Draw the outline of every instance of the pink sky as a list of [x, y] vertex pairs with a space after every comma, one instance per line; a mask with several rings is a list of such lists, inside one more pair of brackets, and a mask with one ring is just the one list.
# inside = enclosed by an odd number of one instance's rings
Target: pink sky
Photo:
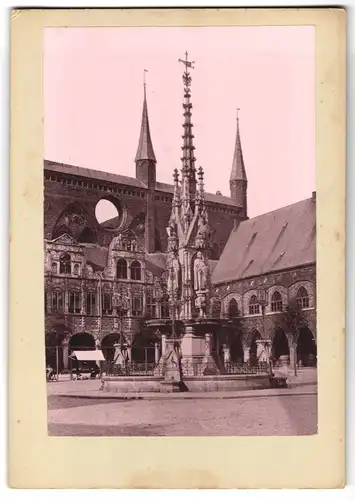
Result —
[[206, 190], [229, 196], [229, 177], [232, 164], [236, 129], [236, 108], [240, 107], [240, 129], [244, 157], [248, 178], [248, 216], [252, 217], [309, 197], [315, 188], [315, 108], [314, 27], [132, 28], [46, 28], [44, 36], [44, 84], [45, 106], [44, 155], [46, 159], [129, 176], [135, 176], [134, 159], [139, 139], [143, 92], [143, 69], [147, 69], [147, 98], [152, 139], [157, 161], [157, 180], [171, 184], [173, 168], [180, 168], [183, 102], [182, 65], [177, 62], [188, 49], [190, 59], [195, 60], [195, 68], [192, 72], [192, 100], [197, 166], [204, 166]]

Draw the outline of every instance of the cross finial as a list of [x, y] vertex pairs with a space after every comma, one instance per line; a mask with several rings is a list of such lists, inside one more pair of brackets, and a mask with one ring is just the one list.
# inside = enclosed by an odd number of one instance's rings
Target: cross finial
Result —
[[240, 108], [237, 108], [237, 121], [239, 121], [239, 114]]
[[194, 65], [195, 61], [189, 61], [188, 58], [188, 53], [186, 50], [185, 55], [185, 60], [179, 59], [179, 62], [183, 63], [185, 66], [186, 72], [188, 67], [194, 69], [193, 63]]
[[143, 81], [144, 88], [146, 85], [146, 73], [149, 71], [145, 69], [144, 70], [143, 78], [144, 82]]

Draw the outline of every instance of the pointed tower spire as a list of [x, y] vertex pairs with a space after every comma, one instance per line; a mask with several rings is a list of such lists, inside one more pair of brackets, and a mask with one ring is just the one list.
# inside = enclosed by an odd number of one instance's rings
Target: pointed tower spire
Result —
[[239, 113], [240, 109], [237, 107], [237, 126], [236, 137], [233, 161], [231, 173], [230, 178], [230, 187], [231, 197], [236, 203], [238, 205], [242, 207], [242, 215], [247, 217], [247, 184], [248, 184], [243, 155], [241, 143], [239, 123]]
[[156, 228], [155, 219], [154, 198], [154, 194], [156, 183], [156, 159], [150, 134], [146, 94], [146, 82], [145, 77], [148, 70], [144, 70], [144, 84], [143, 82], [144, 94], [142, 116], [140, 135], [138, 147], [135, 159], [136, 167], [136, 178], [141, 180], [147, 186], [146, 209], [145, 236], [145, 248], [148, 253], [156, 252]]
[[240, 136], [239, 121], [239, 113], [238, 113], [241, 109], [237, 108], [237, 127], [235, 147], [232, 168], [230, 177], [230, 181], [237, 180], [242, 180], [247, 181], [247, 177], [245, 169], [243, 156]]
[[144, 85], [143, 83], [144, 91], [144, 95], [142, 117], [140, 135], [138, 147], [135, 159], [135, 162], [149, 160], [156, 163], [156, 158], [155, 156], [151, 138], [150, 131], [148, 113], [146, 95], [146, 89], [145, 74], [148, 70], [144, 70]]
[[146, 94], [146, 86], [145, 75], [148, 70], [144, 70], [144, 84], [143, 82], [144, 94], [142, 116], [141, 127], [138, 147], [135, 159], [136, 167], [136, 178], [141, 180], [149, 187], [154, 188], [156, 181], [156, 159], [152, 143], [149, 124], [147, 103]]

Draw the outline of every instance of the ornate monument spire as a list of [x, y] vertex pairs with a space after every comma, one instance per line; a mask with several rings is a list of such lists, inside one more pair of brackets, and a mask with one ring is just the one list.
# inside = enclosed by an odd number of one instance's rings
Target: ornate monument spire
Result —
[[191, 120], [192, 112], [191, 114], [192, 105], [190, 101], [191, 97], [191, 91], [190, 91], [192, 79], [188, 68], [194, 69], [194, 62], [188, 61], [188, 54], [186, 51], [184, 60], [180, 59], [179, 60], [185, 67], [182, 79], [184, 84], [184, 98], [183, 107], [184, 111], [183, 136], [182, 134], [183, 142], [182, 148], [183, 154], [181, 159], [182, 163], [181, 173], [182, 175], [182, 193], [184, 198], [184, 202], [186, 214], [190, 211], [194, 212], [194, 200], [196, 188], [196, 180], [195, 159], [194, 152], [195, 148], [193, 144], [194, 136], [192, 132], [193, 125]]

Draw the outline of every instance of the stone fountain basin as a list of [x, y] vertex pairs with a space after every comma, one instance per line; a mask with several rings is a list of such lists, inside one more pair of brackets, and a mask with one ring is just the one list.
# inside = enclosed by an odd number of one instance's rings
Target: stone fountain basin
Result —
[[[223, 392], [232, 391], [237, 392], [245, 390], [262, 389], [270, 388], [270, 378], [268, 374], [251, 374], [223, 375], [208, 375], [184, 377], [185, 391], [194, 392]], [[153, 376], [124, 376], [104, 377], [103, 392], [119, 393], [160, 392], [166, 392], [163, 382], [165, 378], [151, 375]]]

